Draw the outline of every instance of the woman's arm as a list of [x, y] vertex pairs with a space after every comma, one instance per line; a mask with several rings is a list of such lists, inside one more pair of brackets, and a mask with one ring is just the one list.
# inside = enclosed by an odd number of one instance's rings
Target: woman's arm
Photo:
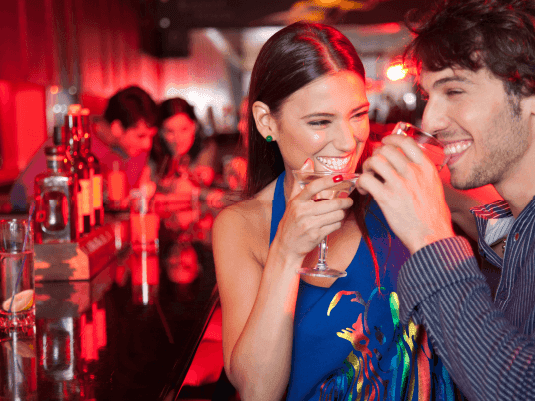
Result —
[[316, 248], [322, 238], [340, 228], [346, 211], [354, 203], [350, 198], [329, 200], [317, 203], [310, 199], [317, 193], [334, 185], [330, 176], [313, 182], [289, 201], [273, 242], [267, 251], [269, 234], [265, 226], [270, 217], [261, 216], [266, 207], [253, 207], [249, 212], [237, 205], [223, 210], [216, 219], [213, 230], [213, 250], [223, 315], [223, 348], [225, 367], [228, 376], [244, 400], [276, 400], [281, 398], [287, 386], [290, 373], [294, 314], [299, 280], [299, 276], [296, 272], [309, 252]]

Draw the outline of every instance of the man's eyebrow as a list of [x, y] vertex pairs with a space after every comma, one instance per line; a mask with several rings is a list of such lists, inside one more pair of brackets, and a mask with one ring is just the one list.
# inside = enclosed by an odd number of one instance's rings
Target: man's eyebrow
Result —
[[433, 88], [437, 89], [436, 88], [447, 83], [451, 82], [472, 83], [472, 81], [465, 77], [464, 77], [456, 75], [452, 76], [446, 77], [439, 79], [433, 83]]

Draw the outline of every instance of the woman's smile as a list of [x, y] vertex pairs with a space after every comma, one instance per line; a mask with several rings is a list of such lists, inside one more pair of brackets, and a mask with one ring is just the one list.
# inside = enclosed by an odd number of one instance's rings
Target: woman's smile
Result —
[[316, 160], [329, 170], [339, 172], [345, 171], [355, 153], [349, 155], [344, 157], [339, 157], [317, 156]]

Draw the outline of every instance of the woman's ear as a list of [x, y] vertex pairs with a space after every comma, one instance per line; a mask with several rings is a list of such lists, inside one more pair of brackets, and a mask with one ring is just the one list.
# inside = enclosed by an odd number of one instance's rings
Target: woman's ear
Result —
[[252, 112], [257, 128], [260, 133], [264, 138], [271, 137], [270, 141], [276, 141], [278, 137], [277, 123], [272, 115], [271, 115], [269, 106], [262, 102], [256, 100], [252, 107]]

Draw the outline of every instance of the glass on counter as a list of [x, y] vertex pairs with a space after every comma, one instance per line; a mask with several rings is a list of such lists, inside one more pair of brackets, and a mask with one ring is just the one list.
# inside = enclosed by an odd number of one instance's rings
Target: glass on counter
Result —
[[35, 310], [34, 299], [35, 291], [34, 268], [34, 241], [31, 221], [20, 219], [0, 220], [0, 332], [1, 339], [12, 337], [14, 332], [25, 332], [32, 329], [35, 324]]
[[155, 213], [154, 206], [154, 202], [141, 191], [132, 191], [130, 215], [131, 231], [131, 244], [134, 251], [141, 251], [157, 253], [159, 248], [159, 238], [158, 238], [160, 219], [159, 215]]

